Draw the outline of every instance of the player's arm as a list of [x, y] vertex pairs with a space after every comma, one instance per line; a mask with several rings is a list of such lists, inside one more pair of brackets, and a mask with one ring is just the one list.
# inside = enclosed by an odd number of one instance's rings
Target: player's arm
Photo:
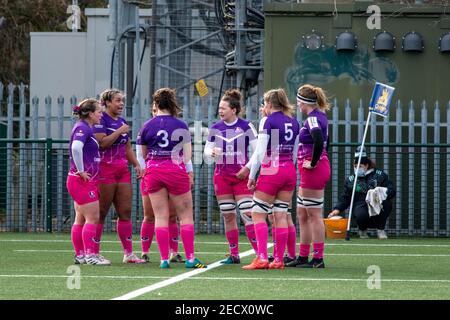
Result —
[[297, 135], [294, 143], [293, 154], [293, 160], [294, 164], [296, 164], [298, 157], [299, 141], [299, 135]]
[[316, 130], [311, 130], [310, 134], [311, 134], [313, 142], [313, 150], [311, 163], [311, 167], [314, 168], [319, 160], [323, 150], [324, 141], [322, 131], [319, 129], [314, 129]]
[[137, 159], [132, 149], [131, 142], [129, 139], [126, 145], [126, 157], [128, 161], [133, 167], [135, 171], [138, 178], [140, 178], [142, 175], [141, 169], [141, 165]]
[[145, 169], [146, 168], [145, 159], [147, 155], [147, 146], [145, 145], [136, 144], [136, 157], [141, 169]]
[[185, 164], [187, 173], [188, 173], [190, 180], [191, 187], [193, 187], [194, 181], [194, 175], [192, 161], [191, 162], [192, 154], [192, 147], [190, 142], [183, 144], [183, 161]]
[[122, 134], [125, 134], [129, 132], [129, 127], [125, 122], [122, 126], [111, 134], [110, 135], [106, 135], [106, 133], [100, 132], [94, 134], [96, 139], [98, 142], [101, 149], [106, 149], [110, 147]]
[[269, 135], [265, 133], [260, 133], [258, 136], [254, 159], [251, 164], [249, 179], [255, 180], [256, 174], [260, 167], [262, 163], [264, 156], [266, 153], [269, 140]]
[[83, 152], [84, 143], [83, 142], [78, 140], [74, 140], [72, 143], [71, 149], [72, 153], [72, 157], [75, 165], [77, 169], [77, 173], [84, 172]]
[[215, 145], [215, 143], [210, 141], [206, 141], [204, 151], [204, 156], [206, 161], [207, 159], [207, 164], [210, 164], [214, 162], [213, 149]]
[[71, 149], [72, 153], [72, 157], [75, 165], [77, 169], [77, 173], [82, 179], [86, 181], [89, 180], [90, 176], [91, 175], [86, 172], [85, 173], [83, 158], [83, 150], [84, 144], [82, 141], [78, 140], [74, 140], [72, 143]]
[[249, 145], [252, 153], [250, 158], [245, 167], [249, 170], [251, 169], [251, 165], [254, 160], [255, 160], [256, 154], [255, 154], [257, 143], [257, 133], [252, 123], [249, 123], [250, 131], [251, 129], [250, 134]]

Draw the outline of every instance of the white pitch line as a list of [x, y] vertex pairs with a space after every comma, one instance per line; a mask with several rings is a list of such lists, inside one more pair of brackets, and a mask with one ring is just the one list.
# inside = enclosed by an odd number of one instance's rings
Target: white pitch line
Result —
[[[446, 245], [447, 244], [404, 244], [382, 243], [378, 244], [374, 243], [366, 244], [368, 243], [325, 243], [325, 246], [356, 246], [369, 247], [367, 246], [376, 247], [450, 247], [450, 244]], [[36, 242], [53, 243], [51, 242], [58, 243], [70, 243], [72, 240], [64, 240], [58, 239], [60, 240], [40, 239], [0, 239], [0, 242]], [[222, 245], [227, 245], [227, 242], [217, 242], [199, 241], [194, 242], [197, 244]], [[101, 243], [120, 243], [120, 241], [116, 241], [102, 240]], [[247, 245], [246, 243], [242, 243], [243, 246]], [[139, 239], [134, 241], [139, 242]], [[299, 246], [299, 243], [295, 244]], [[390, 241], [388, 240], [382, 240], [385, 241]]]
[[[407, 254], [385, 253], [325, 253], [326, 256], [377, 256], [400, 257], [450, 257], [450, 254]], [[43, 252], [64, 253], [73, 253], [73, 250], [61, 250], [41, 249], [43, 250], [35, 249], [18, 249], [12, 251], [15, 252], [39, 253]], [[196, 252], [196, 254], [203, 255], [219, 255], [224, 253], [222, 252]], [[123, 254], [123, 251], [114, 251], [102, 250], [101, 253], [112, 253]], [[155, 254], [159, 255], [159, 252], [150, 252], [150, 254]], [[240, 256], [243, 257], [243, 255]]]
[[[112, 300], [127, 300], [132, 299], [155, 290], [165, 287], [184, 280], [190, 278], [194, 276], [224, 265], [219, 262], [221, 261], [217, 261], [213, 263], [208, 265], [207, 264], [207, 268], [201, 269], [196, 269], [176, 276], [171, 278], [143, 288], [133, 291], [121, 296], [111, 299]], [[239, 254], [241, 258], [254, 254], [254, 250], [252, 249]], [[274, 245], [269, 242], [268, 249]]]
[[[268, 278], [242, 277], [244, 278], [236, 277], [225, 277], [221, 278], [211, 277], [193, 277], [194, 280], [198, 279], [205, 280], [245, 280], [278, 281], [321, 281], [358, 281], [367, 282], [367, 278], [357, 279], [359, 278]], [[380, 279], [380, 281], [385, 282], [435, 282], [450, 283], [450, 279]]]
[[[302, 278], [296, 277], [292, 278], [272, 277], [191, 277], [187, 280], [205, 280], [220, 281], [224, 280], [237, 281], [305, 281], [333, 281], [352, 282], [350, 281], [359, 282], [367, 282], [367, 278]], [[133, 279], [166, 279], [171, 280], [172, 278], [161, 276], [102, 276], [95, 275], [97, 276], [80, 276], [80, 278], [107, 279], [117, 280], [124, 279], [128, 280]], [[437, 283], [450, 283], [450, 279], [379, 279], [383, 282], [414, 282]], [[71, 275], [10, 275], [0, 274], [0, 278], [66, 278]], [[205, 269], [196, 269], [199, 270], [207, 270]]]
[[[170, 277], [164, 276], [120, 276], [116, 275], [112, 276], [101, 276], [97, 275], [93, 276], [89, 276], [83, 275], [85, 276], [79, 276], [81, 280], [83, 278], [88, 278], [111, 279], [116, 280], [125, 279], [129, 280], [130, 279], [167, 279]], [[0, 274], [0, 278], [62, 278], [75, 277], [72, 275], [4, 275]]]

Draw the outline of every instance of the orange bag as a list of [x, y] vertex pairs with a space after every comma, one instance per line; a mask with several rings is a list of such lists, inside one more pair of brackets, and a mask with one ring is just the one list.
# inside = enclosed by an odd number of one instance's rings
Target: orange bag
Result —
[[326, 232], [326, 237], [328, 238], [332, 238], [336, 239], [345, 238], [348, 221], [347, 217], [340, 219], [323, 219], [324, 221]]

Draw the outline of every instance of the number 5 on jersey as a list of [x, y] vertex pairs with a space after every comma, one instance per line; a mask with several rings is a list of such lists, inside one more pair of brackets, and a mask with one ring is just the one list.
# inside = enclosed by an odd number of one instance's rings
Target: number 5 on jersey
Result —
[[292, 123], [285, 123], [285, 139], [286, 141], [290, 141], [293, 137]]

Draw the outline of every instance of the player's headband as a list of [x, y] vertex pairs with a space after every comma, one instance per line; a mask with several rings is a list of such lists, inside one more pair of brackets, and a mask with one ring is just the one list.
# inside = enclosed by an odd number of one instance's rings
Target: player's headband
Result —
[[317, 99], [313, 99], [305, 97], [299, 94], [297, 94], [297, 100], [307, 104], [315, 104], [317, 103]]

